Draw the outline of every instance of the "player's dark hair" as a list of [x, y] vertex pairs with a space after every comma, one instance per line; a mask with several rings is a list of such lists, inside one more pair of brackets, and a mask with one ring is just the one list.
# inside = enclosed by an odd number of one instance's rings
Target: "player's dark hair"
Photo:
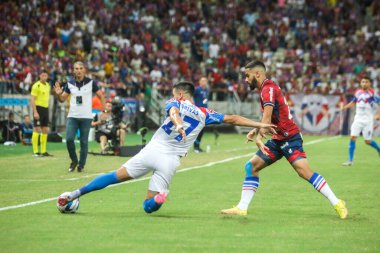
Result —
[[260, 61], [252, 61], [248, 63], [245, 67], [247, 69], [251, 69], [257, 67], [262, 67], [266, 72], [266, 68], [264, 63]]
[[372, 82], [372, 81], [370, 77], [366, 75], [367, 76], [364, 76], [360, 79], [365, 79], [369, 81], [371, 84]]
[[177, 90], [181, 90], [190, 95], [193, 96], [194, 92], [195, 89], [193, 84], [191, 82], [187, 81], [181, 81], [177, 83], [172, 87]]
[[40, 71], [40, 74], [44, 73], [49, 75], [49, 72], [45, 69], [44, 69]]

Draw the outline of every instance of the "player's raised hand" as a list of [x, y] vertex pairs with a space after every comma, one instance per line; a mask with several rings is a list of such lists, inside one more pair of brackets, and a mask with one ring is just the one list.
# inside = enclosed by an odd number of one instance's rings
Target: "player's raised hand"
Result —
[[255, 128], [251, 130], [246, 136], [246, 143], [254, 141], [253, 140], [253, 139], [257, 132], [257, 128]]
[[177, 129], [178, 133], [182, 135], [182, 140], [185, 144], [186, 140], [186, 133], [183, 127], [183, 126], [178, 127], [177, 125]]
[[55, 82], [54, 89], [55, 93], [59, 95], [60, 94], [61, 94], [63, 90], [62, 89], [59, 82]]

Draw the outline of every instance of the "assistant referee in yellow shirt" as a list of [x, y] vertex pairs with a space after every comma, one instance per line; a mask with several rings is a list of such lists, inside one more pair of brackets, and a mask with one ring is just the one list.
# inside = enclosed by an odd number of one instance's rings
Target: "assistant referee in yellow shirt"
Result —
[[[34, 156], [51, 156], [46, 150], [46, 146], [48, 133], [49, 111], [48, 109], [50, 96], [51, 86], [49, 82], [47, 82], [48, 78], [48, 72], [44, 70], [40, 74], [39, 79], [40, 80], [33, 84], [31, 92], [31, 104], [33, 109], [34, 125], [32, 137], [32, 141], [33, 153]], [[40, 141], [41, 150], [39, 153], [38, 140], [41, 132]]]

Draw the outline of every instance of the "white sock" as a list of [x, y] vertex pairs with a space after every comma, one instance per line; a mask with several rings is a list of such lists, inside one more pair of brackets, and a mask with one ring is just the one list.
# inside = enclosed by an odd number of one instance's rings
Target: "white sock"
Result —
[[256, 191], [259, 186], [259, 178], [257, 177], [246, 177], [242, 187], [241, 199], [238, 205], [236, 206], [241, 210], [248, 210], [248, 207], [253, 198], [254, 195]]
[[327, 183], [323, 176], [322, 176], [315, 172], [312, 176], [309, 181], [317, 191], [318, 191], [327, 198], [334, 207], [339, 201], [339, 200], [335, 195]]
[[250, 203], [251, 202], [254, 195], [255, 191], [251, 190], [243, 190], [241, 194], [241, 199], [238, 205], [236, 206], [241, 210], [248, 210], [248, 207]]

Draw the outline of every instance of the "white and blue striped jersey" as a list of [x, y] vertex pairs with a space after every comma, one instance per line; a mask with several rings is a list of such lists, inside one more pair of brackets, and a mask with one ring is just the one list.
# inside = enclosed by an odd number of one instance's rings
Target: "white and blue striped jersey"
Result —
[[[192, 146], [199, 133], [206, 125], [213, 124], [221, 124], [224, 119], [224, 114], [221, 114], [209, 109], [195, 106], [193, 103], [187, 100], [181, 101], [173, 99], [167, 101], [165, 106], [166, 116], [164, 122], [161, 126], [155, 133], [146, 147], [153, 148], [162, 153], [184, 156]], [[180, 116], [183, 121], [183, 126], [186, 133], [186, 142], [182, 142], [182, 135], [177, 132], [174, 125], [169, 116], [169, 110], [173, 107], [177, 107], [180, 112]]]
[[380, 102], [379, 98], [375, 96], [374, 91], [370, 89], [366, 91], [360, 89], [355, 92], [355, 95], [352, 101], [356, 103], [356, 111], [354, 120], [357, 121], [364, 121], [368, 122], [368, 121], [372, 122], [373, 120], [374, 108], [374, 104], [379, 103], [380, 103]]

